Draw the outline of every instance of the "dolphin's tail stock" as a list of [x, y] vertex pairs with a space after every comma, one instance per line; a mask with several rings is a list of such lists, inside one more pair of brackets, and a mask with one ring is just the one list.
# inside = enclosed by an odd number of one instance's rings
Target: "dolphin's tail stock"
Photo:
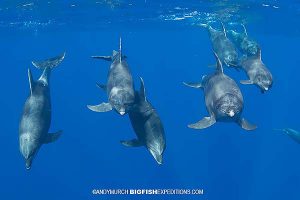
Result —
[[43, 70], [43, 72], [39, 80], [45, 82], [43, 83], [48, 84], [48, 78], [50, 73], [52, 69], [56, 67], [64, 60], [65, 56], [65, 52], [61, 54], [61, 55], [41, 61], [32, 61], [32, 64], [37, 68]]

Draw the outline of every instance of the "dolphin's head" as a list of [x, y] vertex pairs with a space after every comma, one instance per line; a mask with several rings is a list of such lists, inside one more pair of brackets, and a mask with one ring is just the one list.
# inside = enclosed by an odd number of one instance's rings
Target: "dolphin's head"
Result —
[[217, 117], [220, 118], [230, 119], [230, 120], [234, 119], [238, 119], [242, 111], [243, 107], [243, 100], [236, 95], [230, 94], [226, 94], [220, 98], [215, 104], [214, 108], [217, 113]]
[[134, 93], [132, 94], [126, 90], [124, 89], [117, 89], [113, 88], [111, 92], [110, 99], [109, 99], [111, 103], [117, 112], [121, 115], [123, 115], [127, 113], [131, 108], [134, 103]]
[[147, 145], [150, 152], [156, 161], [157, 163], [161, 165], [163, 162], [163, 153], [165, 148], [165, 144], [163, 142], [163, 144], [158, 141], [155, 141], [155, 142], [148, 146], [149, 145]]
[[259, 74], [256, 76], [254, 81], [256, 85], [260, 88], [262, 93], [266, 92], [267, 91], [271, 88], [273, 83], [272, 79], [272, 75], [267, 73], [263, 73], [265, 74]]
[[225, 51], [224, 54], [224, 61], [226, 65], [232, 67], [236, 67], [238, 64], [238, 55], [236, 51]]
[[26, 164], [26, 168], [28, 171], [31, 167], [32, 162], [40, 146], [38, 141], [33, 138], [32, 137], [29, 133], [25, 133], [20, 136], [20, 142], [19, 140], [20, 145], [20, 149], [21, 153], [23, 156], [25, 160]]

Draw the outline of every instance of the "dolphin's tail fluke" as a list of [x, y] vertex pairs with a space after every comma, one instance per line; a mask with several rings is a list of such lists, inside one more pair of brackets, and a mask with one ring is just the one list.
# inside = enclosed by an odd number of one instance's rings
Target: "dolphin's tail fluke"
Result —
[[32, 64], [37, 68], [43, 70], [43, 72], [39, 79], [39, 81], [41, 81], [46, 85], [50, 84], [49, 83], [49, 78], [51, 70], [56, 67], [62, 62], [65, 57], [65, 51], [64, 53], [60, 55], [46, 60], [40, 61], [32, 61]]
[[65, 57], [65, 51], [64, 53], [60, 55], [46, 60], [40, 61], [32, 61], [32, 63], [35, 67], [39, 69], [44, 70], [47, 68], [52, 69], [56, 67], [62, 62]]

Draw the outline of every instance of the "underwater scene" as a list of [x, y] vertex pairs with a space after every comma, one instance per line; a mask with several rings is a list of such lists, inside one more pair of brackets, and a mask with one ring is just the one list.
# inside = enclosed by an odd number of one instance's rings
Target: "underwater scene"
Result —
[[169, 199], [202, 200], [300, 200], [300, 126], [299, 122], [300, 104], [299, 80], [300, 12], [300, 0], [161, 0], [74, 0], [48, 1], [30, 0], [1, 0], [0, 5], [0, 43], [2, 77], [0, 81], [1, 99], [1, 136], [0, 199], [14, 200], [25, 199], [37, 200], [84, 199], [132, 200], [137, 199], [165, 200]]

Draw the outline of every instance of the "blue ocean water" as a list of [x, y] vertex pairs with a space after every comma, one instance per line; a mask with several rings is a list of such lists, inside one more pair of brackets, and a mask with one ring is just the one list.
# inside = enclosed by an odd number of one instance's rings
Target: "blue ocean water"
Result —
[[[300, 11], [300, 2], [295, 0], [283, 1], [178, 1], [124, 1], [113, 0], [83, 1], [1, 1], [0, 6], [1, 76], [0, 83], [2, 94], [0, 101], [2, 106], [0, 150], [1, 154], [0, 181], [0, 199], [168, 199], [204, 199], [217, 200], [278, 199], [299, 200], [300, 174], [300, 145], [287, 136], [273, 131], [274, 128], [283, 128], [288, 127], [300, 130], [298, 119], [299, 79]], [[259, 128], [249, 133], [233, 123], [218, 123], [208, 129], [200, 130], [188, 129], [187, 125], [195, 122], [208, 115], [205, 107], [203, 92], [183, 86], [182, 82], [201, 80], [202, 75], [212, 73], [215, 69], [207, 67], [215, 62], [207, 31], [196, 24], [201, 23], [218, 23], [220, 20], [226, 24], [235, 23], [244, 23], [248, 30], [248, 34], [261, 45], [263, 61], [273, 73], [274, 81], [272, 89], [263, 95], [255, 86], [239, 84], [245, 100], [243, 116]], [[128, 57], [128, 62], [135, 80], [135, 87], [139, 87], [139, 76], [143, 77], [148, 98], [159, 114], [164, 125], [167, 142], [163, 165], [159, 166], [145, 148], [126, 148], [120, 144], [120, 140], [136, 138], [127, 115], [122, 117], [115, 112], [101, 113], [92, 112], [86, 108], [86, 104], [96, 104], [107, 100], [106, 94], [94, 85], [98, 82], [105, 83], [110, 63], [91, 59], [90, 55], [110, 55], [113, 49], [118, 49], [120, 36], [122, 37], [124, 54]], [[31, 171], [26, 170], [24, 160], [19, 152], [18, 127], [24, 103], [29, 93], [27, 69], [31, 67], [35, 80], [39, 77], [41, 72], [30, 64], [32, 60], [39, 60], [55, 56], [65, 51], [67, 57], [51, 74], [52, 121], [50, 132], [63, 129], [63, 136], [53, 144], [43, 145], [35, 159]], [[92, 189], [108, 189], [121, 188], [132, 189], [173, 188], [200, 188], [204, 190], [204, 195], [126, 196], [102, 195], [92, 195]], [[225, 73], [237, 81], [246, 79], [245, 73], [225, 68]]]

